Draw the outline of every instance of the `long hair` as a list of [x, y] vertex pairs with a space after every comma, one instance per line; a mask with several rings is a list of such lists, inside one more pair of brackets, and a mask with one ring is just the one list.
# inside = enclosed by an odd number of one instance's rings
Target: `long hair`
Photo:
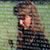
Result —
[[38, 14], [36, 6], [35, 6], [33, 2], [33, 5], [31, 1], [26, 1], [28, 2], [19, 3], [17, 7], [18, 7], [17, 10], [17, 14], [18, 16], [22, 16], [23, 19], [25, 15], [28, 15], [32, 17], [32, 21], [31, 28], [32, 26], [32, 31], [36, 32], [37, 31], [44, 32], [44, 27], [42, 23], [41, 24], [41, 20], [39, 14]]

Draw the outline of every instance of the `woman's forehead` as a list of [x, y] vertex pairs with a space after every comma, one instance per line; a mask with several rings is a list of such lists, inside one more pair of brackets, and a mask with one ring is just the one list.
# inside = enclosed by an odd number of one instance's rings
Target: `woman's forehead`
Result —
[[26, 15], [25, 18], [30, 18], [31, 20], [32, 17], [28, 15]]

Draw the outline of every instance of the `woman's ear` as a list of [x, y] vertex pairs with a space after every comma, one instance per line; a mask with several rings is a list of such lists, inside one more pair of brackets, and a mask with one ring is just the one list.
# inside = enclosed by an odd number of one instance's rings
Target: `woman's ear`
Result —
[[25, 21], [21, 20], [20, 21], [20, 25], [24, 26], [24, 23], [23, 22]]
[[23, 20], [20, 20], [20, 24], [23, 25]]

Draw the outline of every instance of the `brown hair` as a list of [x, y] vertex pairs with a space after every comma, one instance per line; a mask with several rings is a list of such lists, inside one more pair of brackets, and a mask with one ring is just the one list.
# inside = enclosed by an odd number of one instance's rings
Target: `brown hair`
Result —
[[23, 16], [23, 19], [25, 15], [28, 15], [32, 17], [32, 30], [35, 31], [39, 31], [44, 32], [44, 27], [41, 22], [39, 14], [38, 14], [36, 6], [33, 4], [31, 3], [33, 2], [26, 2], [22, 3], [19, 3], [18, 6], [18, 15]]

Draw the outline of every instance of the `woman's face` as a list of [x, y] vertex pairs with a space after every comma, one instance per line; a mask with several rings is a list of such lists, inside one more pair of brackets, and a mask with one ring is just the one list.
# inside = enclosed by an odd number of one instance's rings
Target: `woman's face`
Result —
[[31, 19], [32, 19], [30, 16], [26, 15], [24, 21], [25, 26], [28, 27], [29, 27], [31, 23]]

